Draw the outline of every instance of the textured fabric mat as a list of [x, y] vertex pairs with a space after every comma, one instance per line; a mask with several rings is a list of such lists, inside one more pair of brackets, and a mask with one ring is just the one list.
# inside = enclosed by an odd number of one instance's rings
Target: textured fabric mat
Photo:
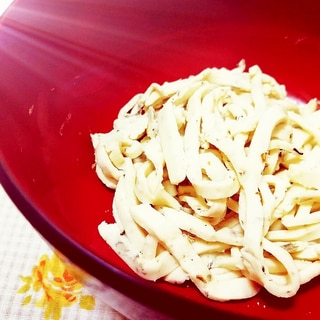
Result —
[[101, 319], [124, 320], [123, 316], [97, 299], [73, 278], [60, 260], [14, 205], [0, 185], [0, 320], [8, 320], [23, 319], [68, 320], [78, 319], [85, 320]]

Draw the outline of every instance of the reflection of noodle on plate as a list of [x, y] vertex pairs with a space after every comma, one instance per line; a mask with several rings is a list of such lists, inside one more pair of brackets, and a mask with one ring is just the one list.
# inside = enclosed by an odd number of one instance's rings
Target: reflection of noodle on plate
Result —
[[292, 297], [302, 284], [317, 276], [320, 271], [320, 113], [317, 109], [317, 100], [313, 99], [306, 104], [297, 102], [287, 96], [284, 86], [278, 84], [275, 79], [261, 72], [257, 65], [246, 71], [242, 60], [238, 67], [232, 70], [221, 68], [206, 69], [195, 76], [161, 85], [153, 84], [142, 94], [135, 95], [120, 111], [111, 132], [91, 135], [95, 151], [96, 169], [97, 174], [107, 187], [115, 189], [113, 208], [115, 223], [102, 222], [99, 226], [100, 234], [122, 259], [141, 277], [154, 281], [161, 278], [171, 283], [181, 283], [190, 279], [206, 297], [220, 301], [253, 297], [261, 286], [277, 297]]

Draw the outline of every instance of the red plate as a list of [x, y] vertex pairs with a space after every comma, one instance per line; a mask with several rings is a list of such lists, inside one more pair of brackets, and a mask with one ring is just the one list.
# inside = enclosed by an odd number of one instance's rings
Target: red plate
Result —
[[[304, 0], [303, 7], [295, 1], [206, 1], [176, 0], [155, 1], [95, 0], [87, 1], [31, 0], [17, 0], [6, 13], [0, 24], [0, 139], [1, 182], [20, 210], [45, 239], [73, 262], [99, 281], [100, 292], [114, 289], [149, 307], [176, 318], [188, 318], [193, 315], [240, 318], [278, 319], [291, 316], [314, 320], [319, 317], [318, 297], [320, 293], [320, 279], [315, 279], [303, 286], [295, 297], [288, 299], [275, 298], [263, 290], [255, 297], [248, 300], [223, 303], [207, 300], [191, 286], [175, 286], [165, 283], [155, 283], [144, 281], [135, 276], [107, 246], [97, 233], [97, 226], [101, 221], [111, 216], [112, 193], [101, 184], [92, 168], [94, 160], [89, 133], [109, 131], [120, 107], [135, 94], [144, 91], [150, 83], [169, 81], [197, 73], [207, 67], [235, 67], [242, 58], [248, 66], [255, 64], [284, 84], [291, 95], [303, 100], [320, 96], [318, 77], [320, 70], [320, 4]], [[131, 312], [132, 318], [142, 316], [136, 310]], [[122, 311], [128, 315], [128, 308], [121, 306]]]

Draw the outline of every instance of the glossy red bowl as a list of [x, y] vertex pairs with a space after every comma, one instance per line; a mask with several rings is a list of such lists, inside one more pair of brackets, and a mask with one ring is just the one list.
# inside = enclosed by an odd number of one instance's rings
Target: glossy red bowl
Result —
[[92, 167], [94, 159], [89, 133], [109, 131], [119, 109], [136, 93], [144, 91], [151, 82], [169, 81], [197, 73], [207, 67], [235, 67], [241, 59], [245, 59], [248, 66], [256, 64], [286, 86], [289, 94], [303, 100], [320, 96], [319, 74], [320, 70], [320, 4], [314, 1], [219, 1], [165, 0], [161, 1], [97, 0], [16, 0], [0, 21], [0, 179], [5, 189], [17, 206], [38, 232], [72, 264], [89, 288], [109, 304], [131, 319], [180, 318], [187, 319], [195, 316], [216, 318], [277, 319], [292, 316], [305, 319], [318, 319], [320, 313], [318, 303], [320, 292], [320, 278], [303, 286], [295, 297], [288, 299], [274, 298], [263, 290], [255, 297], [248, 300], [223, 303], [207, 300], [192, 287], [149, 282], [138, 278], [112, 251], [99, 236], [96, 226], [110, 214], [113, 193], [101, 184]]

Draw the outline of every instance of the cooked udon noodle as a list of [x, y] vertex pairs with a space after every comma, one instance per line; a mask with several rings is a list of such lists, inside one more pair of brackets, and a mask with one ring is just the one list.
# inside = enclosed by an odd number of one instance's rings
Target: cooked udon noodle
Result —
[[211, 299], [222, 301], [252, 297], [263, 287], [272, 294], [279, 297], [290, 297], [296, 294], [301, 284], [309, 281], [320, 274], [320, 113], [316, 99], [303, 103], [287, 96], [285, 87], [255, 65], [246, 70], [244, 60], [237, 67], [231, 70], [224, 68], [207, 68], [197, 75], [160, 85], [153, 82], [145, 92], [133, 97], [120, 111], [111, 132], [91, 134], [95, 151], [96, 173], [106, 186], [115, 190], [113, 205], [114, 223], [102, 222], [98, 228], [101, 235], [119, 256], [141, 277], [154, 281], [161, 279], [178, 285], [190, 279], [203, 295]]

